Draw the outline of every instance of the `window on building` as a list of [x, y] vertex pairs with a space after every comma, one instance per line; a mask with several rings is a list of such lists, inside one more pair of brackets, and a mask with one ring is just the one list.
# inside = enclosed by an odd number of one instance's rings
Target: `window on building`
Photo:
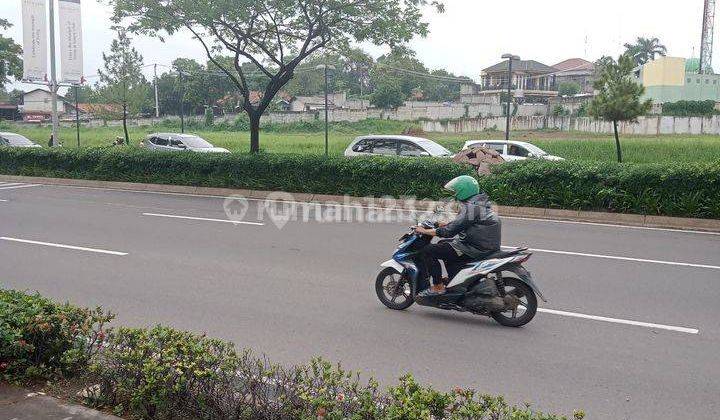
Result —
[[705, 79], [705, 84], [709, 84], [709, 79]]
[[699, 78], [697, 78], [696, 81], [699, 85], [701, 83], [701, 79]]
[[692, 79], [691, 78], [687, 78], [687, 82], [689, 85], [692, 81]]

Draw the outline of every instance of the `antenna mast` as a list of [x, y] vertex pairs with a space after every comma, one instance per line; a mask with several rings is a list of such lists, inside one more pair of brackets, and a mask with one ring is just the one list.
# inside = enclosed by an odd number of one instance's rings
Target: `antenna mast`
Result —
[[700, 61], [699, 74], [708, 74], [712, 73], [712, 64], [713, 42], [714, 30], [715, 10], [716, 0], [704, 0], [704, 7], [702, 33], [702, 37], [700, 55]]

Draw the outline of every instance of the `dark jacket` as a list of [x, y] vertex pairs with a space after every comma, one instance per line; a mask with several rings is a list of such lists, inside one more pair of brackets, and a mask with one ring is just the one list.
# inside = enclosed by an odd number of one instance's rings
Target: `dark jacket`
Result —
[[486, 193], [480, 193], [460, 203], [461, 208], [456, 219], [444, 227], [436, 229], [437, 236], [448, 239], [457, 236], [450, 244], [459, 252], [473, 258], [477, 258], [492, 252], [500, 250], [501, 242], [501, 223], [497, 214], [494, 211]]

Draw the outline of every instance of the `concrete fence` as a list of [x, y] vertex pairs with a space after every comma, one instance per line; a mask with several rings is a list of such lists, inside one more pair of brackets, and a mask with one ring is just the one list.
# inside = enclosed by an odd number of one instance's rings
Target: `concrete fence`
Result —
[[[651, 116], [639, 118], [637, 123], [620, 123], [618, 129], [622, 134], [641, 135], [689, 134], [694, 135], [704, 134], [713, 135], [720, 135], [720, 115], [706, 118], [697, 117]], [[511, 119], [511, 130], [531, 130], [551, 129], [565, 131], [576, 131], [601, 134], [613, 134], [613, 127], [611, 122], [600, 121], [585, 117], [580, 118], [568, 117], [536, 116], [518, 116]], [[475, 118], [444, 121], [421, 121], [423, 131], [433, 132], [456, 133], [468, 133], [496, 129], [503, 130], [505, 126], [505, 117], [494, 117], [490, 118]]]
[[[329, 120], [333, 122], [354, 122], [370, 119], [383, 119], [413, 122], [418, 121], [424, 131], [447, 133], [470, 133], [491, 130], [505, 130], [505, 117], [499, 116], [503, 112], [499, 104], [475, 104], [461, 105], [455, 104], [451, 106], [402, 107], [395, 110], [382, 110], [373, 108], [361, 110], [339, 109], [329, 111]], [[720, 115], [706, 118], [696, 117], [648, 116], [639, 118], [637, 123], [620, 123], [618, 128], [621, 133], [627, 135], [656, 135], [679, 134], [697, 135], [701, 134], [720, 135]], [[613, 134], [612, 123], [588, 118], [541, 116], [534, 114], [540, 112], [543, 105], [525, 107], [521, 113], [511, 119], [511, 129], [529, 131], [546, 129], [604, 134]], [[262, 123], [284, 124], [322, 120], [324, 116], [322, 111], [306, 111], [296, 112], [288, 111], [268, 113], [262, 117]], [[167, 120], [179, 122], [179, 116], [168, 116], [157, 119], [153, 118], [143, 118], [131, 120], [129, 124], [136, 126], [150, 126]], [[89, 120], [81, 122], [84, 127], [120, 126], [122, 121]], [[232, 122], [238, 117], [237, 113], [215, 117], [215, 123]], [[73, 126], [75, 121], [61, 121], [62, 126]], [[470, 111], [481, 116], [474, 118], [466, 118]], [[201, 120], [201, 115], [187, 118]]]

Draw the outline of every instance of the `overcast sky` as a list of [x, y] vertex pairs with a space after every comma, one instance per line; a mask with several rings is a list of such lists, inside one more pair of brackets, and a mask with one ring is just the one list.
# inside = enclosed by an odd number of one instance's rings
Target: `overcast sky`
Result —
[[[603, 55], [616, 55], [622, 52], [622, 44], [633, 40], [638, 36], [658, 37], [668, 48], [669, 55], [684, 57], [699, 54], [703, 0], [446, 0], [446, 13], [439, 15], [428, 11], [427, 18], [430, 22], [430, 36], [425, 39], [415, 39], [411, 45], [430, 69], [445, 68], [457, 74], [477, 79], [481, 70], [499, 61], [502, 53], [509, 52], [550, 65], [568, 58], [578, 57], [594, 60]], [[99, 0], [82, 0], [85, 73], [92, 76], [102, 64], [102, 52], [107, 49], [114, 35], [110, 28], [109, 7]], [[134, 37], [134, 45], [144, 57], [146, 64], [153, 63], [168, 65], [177, 57], [193, 58], [206, 62], [205, 54], [198, 42], [183, 34], [171, 37], [164, 44], [157, 39]], [[8, 32], [18, 43], [22, 43], [20, 0], [0, 0], [0, 16], [16, 25]], [[377, 57], [384, 49], [368, 48]], [[718, 30], [716, 36], [715, 56], [719, 53]]]

